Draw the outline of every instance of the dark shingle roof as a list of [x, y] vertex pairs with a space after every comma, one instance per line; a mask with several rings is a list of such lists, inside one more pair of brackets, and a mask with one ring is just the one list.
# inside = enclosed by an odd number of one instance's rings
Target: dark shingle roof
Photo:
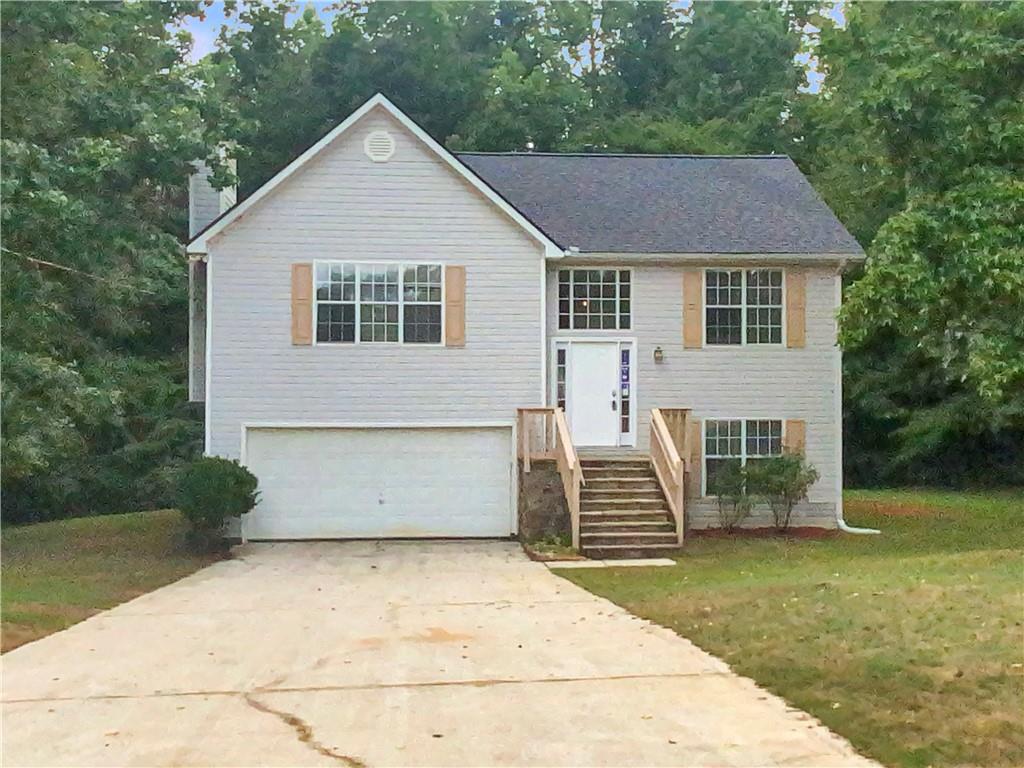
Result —
[[659, 253], [747, 253], [859, 254], [863, 251], [787, 156], [695, 156], [511, 153], [458, 153], [458, 158], [563, 248], [575, 247], [584, 252]]

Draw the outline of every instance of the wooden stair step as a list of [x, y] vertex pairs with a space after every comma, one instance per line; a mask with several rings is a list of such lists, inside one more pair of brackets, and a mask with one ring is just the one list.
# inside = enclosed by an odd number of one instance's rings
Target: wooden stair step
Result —
[[635, 494], [624, 497], [609, 497], [603, 496], [596, 498], [583, 497], [581, 501], [581, 511], [594, 511], [624, 509], [647, 510], [663, 510], [667, 508], [666, 504], [663, 498], [659, 496], [653, 496], [649, 498], [639, 498]]
[[670, 521], [668, 510], [643, 510], [627, 509], [625, 510], [603, 510], [591, 511], [587, 510], [581, 511], [580, 519], [582, 524], [593, 522], [603, 522], [648, 521]]
[[581, 531], [607, 531], [622, 530], [626, 531], [655, 530], [665, 530], [674, 531], [674, 526], [672, 522], [666, 519], [652, 520], [613, 520], [581, 521]]

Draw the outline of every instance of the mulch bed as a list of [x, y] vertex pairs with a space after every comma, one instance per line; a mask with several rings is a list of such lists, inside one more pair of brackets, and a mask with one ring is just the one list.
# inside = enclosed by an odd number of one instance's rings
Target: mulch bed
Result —
[[815, 527], [791, 527], [782, 533], [772, 527], [761, 527], [757, 528], [738, 528], [730, 532], [720, 528], [713, 528], [688, 531], [687, 538], [714, 538], [718, 539], [741, 538], [782, 538], [805, 539], [825, 539], [834, 538], [840, 534], [838, 530]]

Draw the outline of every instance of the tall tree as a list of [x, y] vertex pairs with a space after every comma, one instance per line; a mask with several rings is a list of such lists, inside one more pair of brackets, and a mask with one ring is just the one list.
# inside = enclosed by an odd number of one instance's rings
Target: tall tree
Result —
[[[848, 143], [841, 150], [823, 150], [833, 164], [822, 187], [841, 213], [851, 208], [864, 236], [872, 237], [866, 273], [850, 287], [842, 317], [850, 380], [849, 421], [851, 437], [880, 445], [896, 460], [853, 467], [865, 481], [955, 480], [981, 475], [997, 452], [1005, 459], [1004, 480], [1024, 479], [1024, 233], [1024, 3], [915, 3], [851, 4], [847, 7], [848, 33], [823, 35], [822, 58], [829, 72], [827, 100], [819, 105], [818, 123], [834, 142], [848, 129]], [[886, 215], [863, 208], [878, 204]]]
[[188, 40], [168, 29], [200, 11], [197, 3], [18, 3], [2, 8], [2, 182], [3, 262], [2, 279], [4, 514], [10, 520], [67, 514], [100, 506], [108, 510], [157, 503], [161, 468], [194, 451], [201, 426], [184, 409], [185, 265], [178, 239], [185, 234], [185, 185], [190, 161], [210, 154], [200, 113], [203, 97], [184, 62]]

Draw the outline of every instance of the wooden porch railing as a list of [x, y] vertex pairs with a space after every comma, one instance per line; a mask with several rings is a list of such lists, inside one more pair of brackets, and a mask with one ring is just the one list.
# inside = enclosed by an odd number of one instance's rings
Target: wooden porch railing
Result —
[[532, 460], [554, 459], [561, 479], [570, 515], [573, 548], [578, 550], [580, 543], [580, 499], [581, 489], [585, 482], [580, 462], [573, 445], [564, 413], [561, 408], [518, 408], [519, 456], [523, 463], [523, 471], [529, 473]]
[[688, 460], [690, 455], [687, 424], [688, 409], [659, 409], [651, 410], [650, 449], [650, 459], [666, 498], [675, 523], [678, 543], [682, 544], [684, 536], [685, 522], [685, 486]]

